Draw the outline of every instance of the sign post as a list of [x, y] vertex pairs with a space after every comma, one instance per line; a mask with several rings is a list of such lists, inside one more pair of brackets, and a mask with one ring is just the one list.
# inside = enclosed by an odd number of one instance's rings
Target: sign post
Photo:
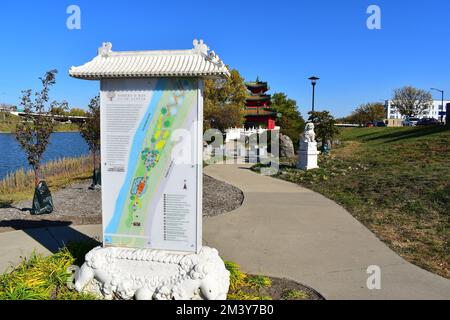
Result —
[[202, 208], [203, 88], [204, 78], [229, 77], [229, 71], [216, 54], [201, 41], [194, 40], [194, 48], [190, 50], [114, 52], [110, 43], [104, 43], [93, 60], [79, 67], [72, 67], [69, 72], [72, 77], [100, 81], [103, 245], [87, 254], [85, 263], [75, 276], [75, 289], [100, 294], [107, 298], [118, 296], [125, 299], [226, 299], [229, 285], [229, 274], [218, 254], [217, 250], [202, 246]]

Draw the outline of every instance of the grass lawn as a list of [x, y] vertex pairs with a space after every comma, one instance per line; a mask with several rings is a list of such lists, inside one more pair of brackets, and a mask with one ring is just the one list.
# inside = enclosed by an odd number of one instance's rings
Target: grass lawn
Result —
[[322, 168], [306, 172], [295, 169], [293, 160], [281, 164], [280, 178], [303, 185], [324, 195], [342, 205], [396, 252], [409, 261], [423, 268], [450, 279], [450, 268], [449, 264], [450, 250], [450, 130], [444, 127], [406, 127], [404, 128], [360, 128], [342, 129], [340, 136], [341, 144], [334, 148], [330, 156], [321, 156], [318, 165]]

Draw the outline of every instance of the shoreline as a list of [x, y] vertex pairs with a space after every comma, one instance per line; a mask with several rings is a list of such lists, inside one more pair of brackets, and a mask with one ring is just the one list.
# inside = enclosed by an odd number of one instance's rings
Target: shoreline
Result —
[[[78, 133], [81, 131], [77, 130], [72, 130], [74, 131], [69, 130], [65, 130], [59, 131], [60, 130], [56, 130], [52, 133]], [[10, 132], [6, 131], [0, 131], [0, 134], [13, 134], [16, 132], [8, 131]]]

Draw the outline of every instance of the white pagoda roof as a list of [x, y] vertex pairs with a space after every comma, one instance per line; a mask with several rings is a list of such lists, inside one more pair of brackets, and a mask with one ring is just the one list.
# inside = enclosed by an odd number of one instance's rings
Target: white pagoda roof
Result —
[[112, 44], [108, 42], [98, 49], [98, 55], [92, 60], [83, 65], [77, 67], [73, 66], [69, 71], [70, 76], [81, 79], [96, 80], [104, 78], [122, 78], [153, 77], [188, 77], [217, 78], [230, 76], [229, 70], [214, 51], [209, 51], [209, 49], [203, 41], [193, 40], [194, 48], [189, 50], [138, 51], [112, 51]]

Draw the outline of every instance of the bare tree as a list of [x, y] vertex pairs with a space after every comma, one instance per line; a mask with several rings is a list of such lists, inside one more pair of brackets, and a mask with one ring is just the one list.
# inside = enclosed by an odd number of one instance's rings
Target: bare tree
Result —
[[24, 116], [21, 121], [16, 125], [16, 138], [27, 155], [28, 162], [33, 168], [35, 175], [35, 183], [37, 186], [41, 178], [41, 174], [40, 169], [42, 156], [48, 145], [52, 133], [54, 129], [54, 125], [53, 120], [49, 111], [58, 107], [67, 108], [67, 102], [59, 103], [54, 101], [48, 105], [50, 88], [55, 84], [55, 77], [58, 70], [52, 70], [47, 72], [43, 78], [39, 78], [42, 84], [42, 89], [34, 94], [35, 98], [32, 101], [32, 90], [28, 90], [22, 91], [22, 95], [20, 103], [24, 110]]
[[432, 105], [432, 97], [431, 93], [424, 90], [419, 89], [409, 86], [407, 86], [402, 88], [394, 90], [393, 104], [398, 110], [401, 115], [410, 117], [419, 115], [428, 108]]

